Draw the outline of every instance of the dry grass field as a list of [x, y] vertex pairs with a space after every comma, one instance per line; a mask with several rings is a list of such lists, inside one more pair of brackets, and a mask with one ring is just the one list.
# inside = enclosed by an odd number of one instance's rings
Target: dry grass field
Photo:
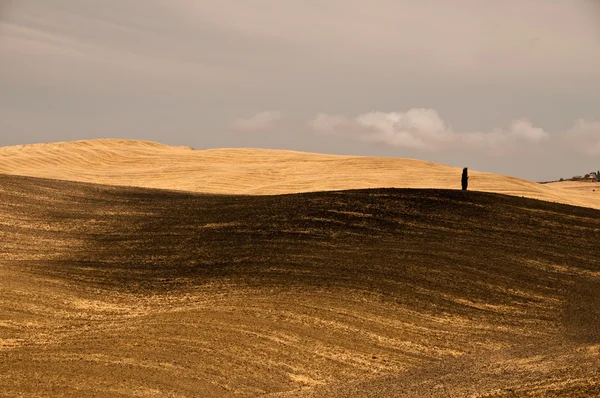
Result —
[[587, 192], [595, 192], [596, 194], [600, 194], [600, 182], [575, 181], [564, 181], [562, 182], [555, 182], [544, 184], [553, 188], [557, 188], [571, 191], [576, 193]]
[[[146, 141], [116, 140], [94, 140], [7, 147], [0, 147], [0, 173], [104, 184], [158, 188], [209, 193], [258, 195], [386, 187], [454, 189], [460, 188], [461, 169], [413, 159], [326, 155], [289, 151], [252, 149], [226, 149], [194, 150], [190, 148], [174, 147]], [[541, 184], [507, 176], [471, 171], [469, 188], [478, 191], [500, 193], [600, 209], [600, 191], [564, 189], [562, 184]]]
[[[544, 397], [594, 397], [600, 395], [600, 210], [520, 198], [537, 195], [572, 201], [560, 190], [506, 177], [473, 173], [472, 188], [512, 192], [517, 197], [481, 192], [434, 189], [366, 189], [279, 195], [220, 195], [93, 184], [0, 174], [0, 396], [9, 397]], [[154, 186], [210, 192], [275, 193], [378, 186], [423, 185], [422, 170], [429, 170], [427, 183], [448, 187], [455, 169], [417, 161], [343, 157], [253, 150], [192, 151], [136, 142], [128, 151], [120, 143], [112, 153], [110, 142], [67, 144], [66, 156], [59, 145], [1, 149], [0, 171], [120, 185]], [[573, 194], [573, 203], [584, 203], [591, 193]]]

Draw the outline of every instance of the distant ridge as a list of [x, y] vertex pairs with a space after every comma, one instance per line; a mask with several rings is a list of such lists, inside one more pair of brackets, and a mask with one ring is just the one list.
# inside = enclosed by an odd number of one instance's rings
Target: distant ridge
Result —
[[[421, 160], [396, 158], [332, 155], [281, 150], [239, 148], [194, 150], [188, 147], [175, 147], [149, 141], [116, 139], [93, 140], [0, 147], [0, 173], [83, 182], [210, 193], [262, 195], [384, 187], [459, 189], [461, 169]], [[492, 192], [600, 209], [600, 192], [566, 189], [556, 184], [545, 185], [504, 175], [471, 171], [469, 189], [487, 192]]]

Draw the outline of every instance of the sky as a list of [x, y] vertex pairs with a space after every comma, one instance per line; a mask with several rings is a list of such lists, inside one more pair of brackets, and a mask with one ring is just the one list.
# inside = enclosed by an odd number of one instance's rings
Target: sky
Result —
[[540, 181], [571, 177], [600, 169], [600, 0], [103, 0], [0, 0], [0, 146], [100, 138], [142, 139], [197, 148], [254, 147], [341, 154], [415, 158]]

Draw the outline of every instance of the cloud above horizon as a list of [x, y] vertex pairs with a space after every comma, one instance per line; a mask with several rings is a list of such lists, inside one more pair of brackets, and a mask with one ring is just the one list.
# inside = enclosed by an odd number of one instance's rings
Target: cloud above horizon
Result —
[[560, 138], [573, 150], [580, 153], [590, 156], [600, 156], [600, 121], [583, 119], [578, 119], [569, 130], [561, 134]]
[[271, 130], [275, 127], [277, 123], [282, 117], [281, 112], [272, 110], [257, 113], [251, 116], [244, 118], [238, 118], [231, 123], [231, 130], [238, 132], [245, 133], [266, 132]]
[[455, 132], [439, 115], [435, 109], [416, 108], [403, 112], [372, 112], [361, 114], [354, 118], [348, 118], [343, 116], [320, 113], [309, 123], [313, 130], [319, 133], [351, 138], [359, 141], [379, 143], [395, 147], [435, 152], [444, 150], [461, 149], [478, 150], [495, 153], [500, 153], [522, 149], [526, 146], [539, 144], [550, 139], [550, 134], [542, 129], [535, 126], [527, 119], [521, 119], [513, 121], [508, 129], [498, 129], [488, 132]]

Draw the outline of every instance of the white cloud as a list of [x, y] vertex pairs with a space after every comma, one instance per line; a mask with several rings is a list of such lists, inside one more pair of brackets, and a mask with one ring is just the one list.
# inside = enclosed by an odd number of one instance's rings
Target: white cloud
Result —
[[281, 111], [266, 111], [265, 112], [261, 112], [246, 118], [239, 118], [233, 121], [231, 125], [231, 130], [238, 132], [244, 132], [248, 133], [255, 132], [262, 132], [271, 130], [282, 117]]
[[348, 119], [344, 117], [320, 114], [311, 123], [314, 130], [318, 132], [349, 136], [358, 140], [381, 143], [397, 147], [426, 150], [437, 150], [444, 144], [454, 140], [454, 135], [451, 130], [438, 115], [436, 111], [431, 109], [412, 109], [405, 113], [397, 112], [386, 113], [382, 112], [371, 112], [360, 115], [354, 119]]
[[457, 133], [458, 140], [466, 145], [470, 149], [482, 149], [480, 150], [490, 149], [500, 151], [513, 150], [520, 146], [527, 144], [539, 144], [550, 138], [550, 135], [542, 129], [533, 125], [528, 119], [520, 119], [512, 122], [510, 127], [506, 130], [497, 129], [487, 133], [477, 132]]
[[431, 109], [416, 108], [403, 112], [373, 112], [362, 114], [352, 119], [341, 116], [322, 114], [317, 115], [311, 123], [313, 130], [320, 133], [344, 136], [363, 141], [379, 143], [396, 147], [429, 151], [437, 151], [450, 149], [463, 148], [489, 151], [494, 152], [503, 152], [516, 149], [520, 146], [528, 144], [539, 144], [549, 138], [549, 134], [526, 119], [515, 120], [507, 130], [496, 129], [490, 132], [454, 132], [451, 127], [443, 120], [435, 110]]
[[584, 119], [580, 119], [576, 121], [572, 127], [561, 135], [562, 140], [571, 150], [591, 156], [596, 156], [600, 155], [600, 121]]

